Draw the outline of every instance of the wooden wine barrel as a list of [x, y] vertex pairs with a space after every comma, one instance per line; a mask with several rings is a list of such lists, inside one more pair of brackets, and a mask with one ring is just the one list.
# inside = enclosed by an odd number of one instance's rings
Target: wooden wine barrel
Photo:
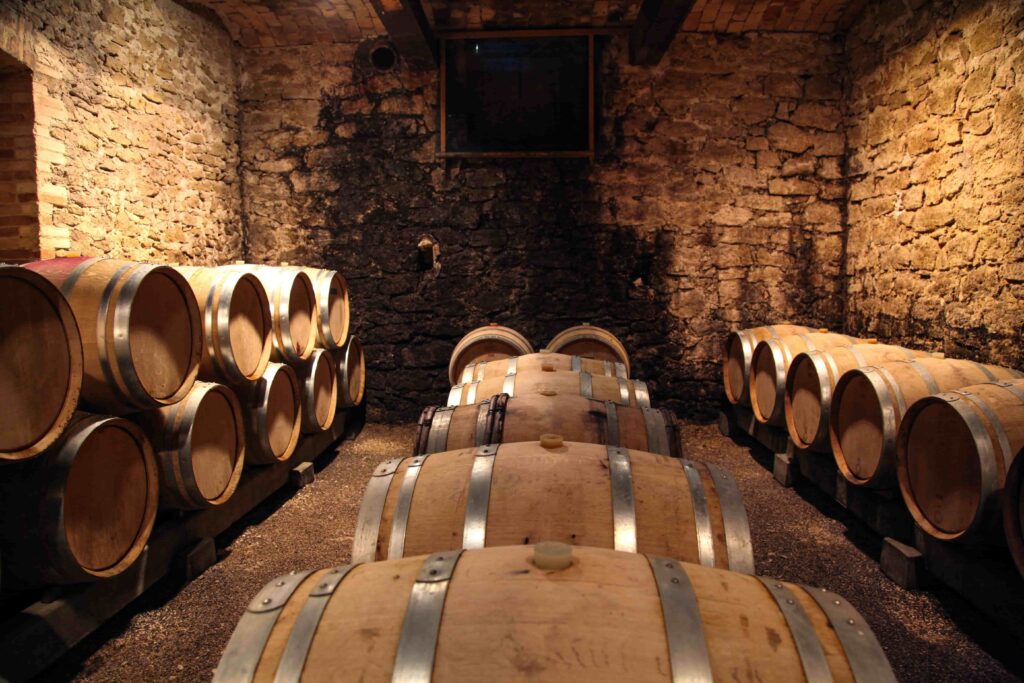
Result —
[[334, 421], [337, 410], [338, 396], [338, 376], [337, 367], [329, 351], [322, 349], [315, 349], [311, 357], [296, 367], [297, 378], [299, 382], [301, 398], [301, 428], [304, 433], [318, 433], [330, 429]]
[[202, 353], [203, 329], [196, 298], [184, 277], [170, 267], [99, 258], [62, 258], [32, 263], [24, 266], [41, 274], [61, 290], [74, 313], [81, 335], [83, 350], [84, 373], [81, 398], [91, 407], [106, 413], [122, 414], [170, 405], [179, 401], [189, 392], [196, 378]]
[[345, 408], [357, 406], [363, 402], [365, 386], [365, 359], [362, 345], [357, 336], [351, 334], [344, 348], [333, 353], [338, 374], [338, 408]]
[[763, 340], [756, 345], [752, 356], [749, 393], [752, 411], [756, 419], [762, 423], [780, 426], [785, 424], [784, 400], [786, 376], [793, 358], [799, 353], [817, 350], [826, 350], [841, 346], [848, 346], [858, 343], [875, 343], [874, 340], [861, 340], [841, 334], [808, 332]]
[[83, 352], [78, 327], [70, 307], [61, 292], [41, 275], [25, 268], [0, 265], [0, 395], [5, 399], [0, 415], [0, 463], [36, 457], [56, 441], [68, 424], [76, 408], [83, 381]]
[[281, 362], [296, 363], [309, 358], [317, 341], [315, 320], [317, 305], [313, 284], [308, 275], [299, 268], [248, 264], [237, 264], [221, 267], [230, 270], [253, 273], [263, 285], [269, 300], [272, 322], [273, 360]]
[[448, 400], [448, 406], [472, 405], [497, 393], [505, 393], [511, 397], [538, 394], [553, 391], [560, 395], [577, 395], [601, 401], [612, 401], [620, 405], [647, 408], [651, 406], [650, 394], [646, 382], [592, 374], [587, 371], [541, 371], [513, 372], [503, 377], [494, 377], [455, 386], [450, 389]]
[[273, 464], [288, 460], [294, 452], [300, 436], [301, 418], [301, 389], [295, 371], [286, 364], [270, 363], [263, 377], [251, 385], [238, 387], [246, 430], [246, 464]]
[[566, 441], [605, 444], [681, 458], [683, 450], [680, 431], [674, 415], [663, 409], [624, 407], [610, 401], [601, 402], [574, 395], [561, 395], [551, 391], [551, 395], [541, 394], [511, 398], [505, 394], [496, 395], [476, 405], [455, 407], [432, 406], [425, 408], [420, 418], [414, 454], [419, 455], [435, 452], [503, 443], [539, 440], [542, 434], [559, 434]]
[[754, 571], [748, 522], [739, 490], [728, 472], [716, 466], [610, 446], [548, 440], [510, 443], [389, 460], [378, 467], [371, 478], [362, 503], [352, 555], [354, 561], [366, 562], [454, 549], [549, 541], [669, 556], [695, 563], [749, 573]]
[[978, 384], [920, 399], [908, 411], [898, 434], [897, 462], [900, 490], [907, 507], [922, 530], [940, 540], [985, 540], [1001, 518], [999, 499], [1012, 458], [1024, 447], [1024, 379]]
[[792, 361], [786, 380], [785, 409], [787, 430], [795, 446], [827, 453], [830, 447], [829, 436], [829, 416], [834, 387], [844, 373], [854, 369], [884, 362], [925, 357], [931, 354], [901, 347], [881, 344], [857, 344], [846, 347], [837, 347], [827, 351], [812, 351], [799, 354]]
[[850, 483], [878, 488], [896, 488], [896, 439], [901, 422], [909, 407], [926, 396], [983, 382], [1020, 378], [1021, 373], [1005, 368], [956, 359], [919, 358], [905, 361], [893, 361], [855, 369], [844, 374], [835, 387], [830, 408], [829, 429], [831, 446], [840, 470]]
[[888, 662], [868, 623], [848, 601], [829, 591], [647, 555], [546, 543], [459, 551], [287, 574], [274, 579], [251, 600], [224, 652], [213, 680], [217, 683], [255, 680], [282, 683], [336, 681], [475, 681], [583, 683], [757, 681], [761, 683], [812, 681], [896, 683]]
[[773, 325], [734, 330], [727, 335], [723, 347], [722, 367], [724, 391], [728, 401], [733, 404], [750, 405], [749, 385], [752, 358], [756, 345], [761, 341], [795, 334], [815, 332], [826, 333], [826, 329], [817, 329], [799, 325], [778, 324]]
[[186, 278], [196, 297], [203, 322], [204, 342], [199, 377], [208, 381], [219, 381], [232, 384], [252, 382], [262, 377], [270, 358], [272, 347], [272, 325], [268, 296], [260, 280], [250, 273], [229, 271], [217, 268], [175, 267]]
[[549, 371], [562, 371], [587, 372], [591, 375], [629, 379], [625, 364], [618, 362], [606, 361], [552, 352], [548, 349], [542, 349], [537, 353], [489, 361], [483, 361], [465, 366], [457, 384], [465, 384], [486, 379], [497, 378], [524, 372]]
[[630, 376], [630, 362], [628, 353], [622, 343], [614, 334], [602, 328], [593, 326], [588, 323], [584, 323], [566, 329], [559, 333], [548, 343], [547, 347], [551, 352], [603, 361], [622, 364], [625, 369], [626, 377]]
[[312, 284], [316, 303], [314, 319], [315, 323], [317, 344], [321, 348], [334, 350], [343, 348], [349, 335], [350, 311], [348, 288], [346, 280], [338, 271], [303, 267], [301, 269], [309, 277]]
[[1008, 548], [1020, 574], [1024, 578], [1024, 448], [1016, 454], [1007, 476], [1003, 497], [1003, 526]]
[[465, 335], [455, 346], [449, 363], [449, 378], [452, 385], [457, 384], [459, 379], [467, 365], [535, 353], [533, 347], [525, 337], [511, 328], [491, 323], [486, 326], [477, 328]]
[[218, 506], [229, 500], [237, 487], [245, 461], [245, 441], [244, 422], [240, 404], [235, 394], [227, 387], [213, 383], [197, 382], [187, 397], [177, 404], [138, 415], [137, 419], [155, 448], [160, 468], [160, 502], [163, 507], [182, 509], [200, 509]]
[[140, 427], [122, 418], [77, 413], [60, 440], [38, 458], [6, 471], [0, 481], [3, 514], [0, 520], [4, 574], [27, 584], [83, 582], [115, 576], [132, 565], [144, 548], [153, 526], [159, 498], [158, 467], [152, 449]]

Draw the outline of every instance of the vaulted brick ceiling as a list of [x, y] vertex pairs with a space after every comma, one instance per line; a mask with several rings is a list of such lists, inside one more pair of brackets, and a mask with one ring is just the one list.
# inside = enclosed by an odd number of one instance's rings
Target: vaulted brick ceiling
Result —
[[[384, 34], [385, 30], [369, 0], [191, 0], [192, 4], [204, 5], [217, 13], [235, 40], [245, 47], [267, 47], [350, 41]], [[432, 25], [438, 29], [519, 28], [598, 26], [630, 26], [636, 17], [641, 0], [424, 0], [424, 6]], [[863, 5], [866, 0], [697, 0], [681, 30], [708, 32], [740, 32], [752, 30], [830, 32], [843, 29], [848, 21]]]

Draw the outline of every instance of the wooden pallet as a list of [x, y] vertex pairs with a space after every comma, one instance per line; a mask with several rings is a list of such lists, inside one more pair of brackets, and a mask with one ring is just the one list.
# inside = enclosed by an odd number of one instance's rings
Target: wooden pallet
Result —
[[926, 534], [917, 526], [897, 491], [878, 491], [852, 485], [843, 477], [831, 455], [796, 448], [786, 435], [787, 447], [780, 451], [778, 441], [784, 436], [769, 433], [773, 428], [755, 422], [749, 409], [726, 405], [720, 414], [719, 425], [723, 435], [749, 437], [774, 453], [773, 474], [780, 484], [790, 487], [798, 476], [809, 482], [848, 511], [883, 539], [880, 565], [885, 575], [904, 588], [917, 589], [939, 584], [953, 591], [1009, 633], [1024, 643], [1024, 582], [1005, 549], [961, 546], [936, 540]]
[[750, 410], [739, 406], [724, 407], [719, 418], [720, 430], [725, 423], [764, 446], [774, 454], [773, 475], [782, 486], [792, 486], [797, 475], [812, 483], [825, 494], [882, 537], [889, 537], [909, 543], [913, 541], [914, 523], [897, 492], [877, 490], [850, 485], [842, 475], [830, 454], [796, 448], [785, 431], [756, 422]]
[[172, 571], [183, 571], [185, 579], [191, 579], [216, 562], [215, 538], [288, 483], [301, 487], [313, 481], [312, 461], [330, 451], [341, 438], [355, 438], [365, 421], [365, 409], [361, 407], [340, 414], [333, 430], [303, 440], [290, 461], [271, 466], [247, 468], [234, 495], [223, 505], [216, 508], [178, 515], [157, 525], [138, 560], [122, 574], [104, 581], [51, 588], [33, 603], [0, 614], [0, 681], [25, 681], [37, 675]]

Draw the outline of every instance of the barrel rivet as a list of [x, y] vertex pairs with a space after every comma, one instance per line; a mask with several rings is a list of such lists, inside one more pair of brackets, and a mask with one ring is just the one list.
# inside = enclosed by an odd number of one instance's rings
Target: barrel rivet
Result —
[[780, 582], [776, 582], [775, 585], [776, 588], [783, 588], [783, 584]]
[[333, 569], [328, 572], [330, 574], [336, 574], [340, 571], [337, 569]]
[[847, 622], [849, 625], [853, 625], [855, 624], [855, 620], [851, 618], [847, 620]]
[[438, 570], [434, 569], [433, 569], [429, 572], [431, 576], [439, 574], [438, 573]]
[[793, 599], [789, 598], [786, 599], [787, 604], [793, 605], [795, 602]]
[[679, 579], [674, 577], [670, 581], [674, 584], [679, 584]]
[[261, 601], [263, 605], [267, 605], [271, 604], [272, 600], [269, 598], [265, 598]]
[[837, 599], [833, 601], [836, 606], [841, 605], [841, 601]]
[[319, 588], [324, 589], [328, 588], [330, 584], [326, 582], [324, 582], [319, 585]]
[[277, 587], [283, 587], [285, 584], [285, 582], [283, 581], [278, 581], [276, 584]]

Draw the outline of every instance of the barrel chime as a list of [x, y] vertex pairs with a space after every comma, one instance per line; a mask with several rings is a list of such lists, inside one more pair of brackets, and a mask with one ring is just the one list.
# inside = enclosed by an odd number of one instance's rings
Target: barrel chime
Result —
[[655, 406], [647, 383], [632, 376], [627, 350], [611, 332], [585, 324], [565, 330], [537, 353], [521, 333], [492, 324], [469, 332], [456, 346], [450, 362], [448, 404], [425, 408], [411, 452], [380, 463], [365, 490], [349, 564], [277, 577], [252, 599], [223, 654], [214, 681], [581, 681], [725, 681], [736, 676], [765, 681], [894, 681], [889, 665], [868, 625], [848, 602], [827, 591], [754, 576], [750, 529], [737, 484], [723, 468], [686, 459], [676, 416]]
[[1005, 544], [1024, 577], [1024, 470], [1020, 456], [1024, 443], [1024, 375], [1016, 370], [847, 336], [788, 324], [737, 330], [726, 337], [722, 365], [724, 392], [729, 403], [748, 405], [758, 422], [786, 429], [794, 446], [832, 456], [841, 474], [853, 485], [899, 491], [907, 508], [923, 532], [943, 542]]
[[0, 394], [6, 403], [0, 417], [0, 536], [5, 584], [71, 583], [111, 577], [131, 566], [147, 543], [159, 508], [193, 510], [218, 506], [232, 498], [246, 465], [272, 464], [288, 460], [303, 435], [326, 431], [346, 415], [339, 411], [362, 401], [364, 373], [361, 345], [349, 332], [349, 304], [346, 281], [335, 271], [304, 268], [236, 265], [213, 268], [163, 266], [99, 258], [63, 258], [0, 268]]

